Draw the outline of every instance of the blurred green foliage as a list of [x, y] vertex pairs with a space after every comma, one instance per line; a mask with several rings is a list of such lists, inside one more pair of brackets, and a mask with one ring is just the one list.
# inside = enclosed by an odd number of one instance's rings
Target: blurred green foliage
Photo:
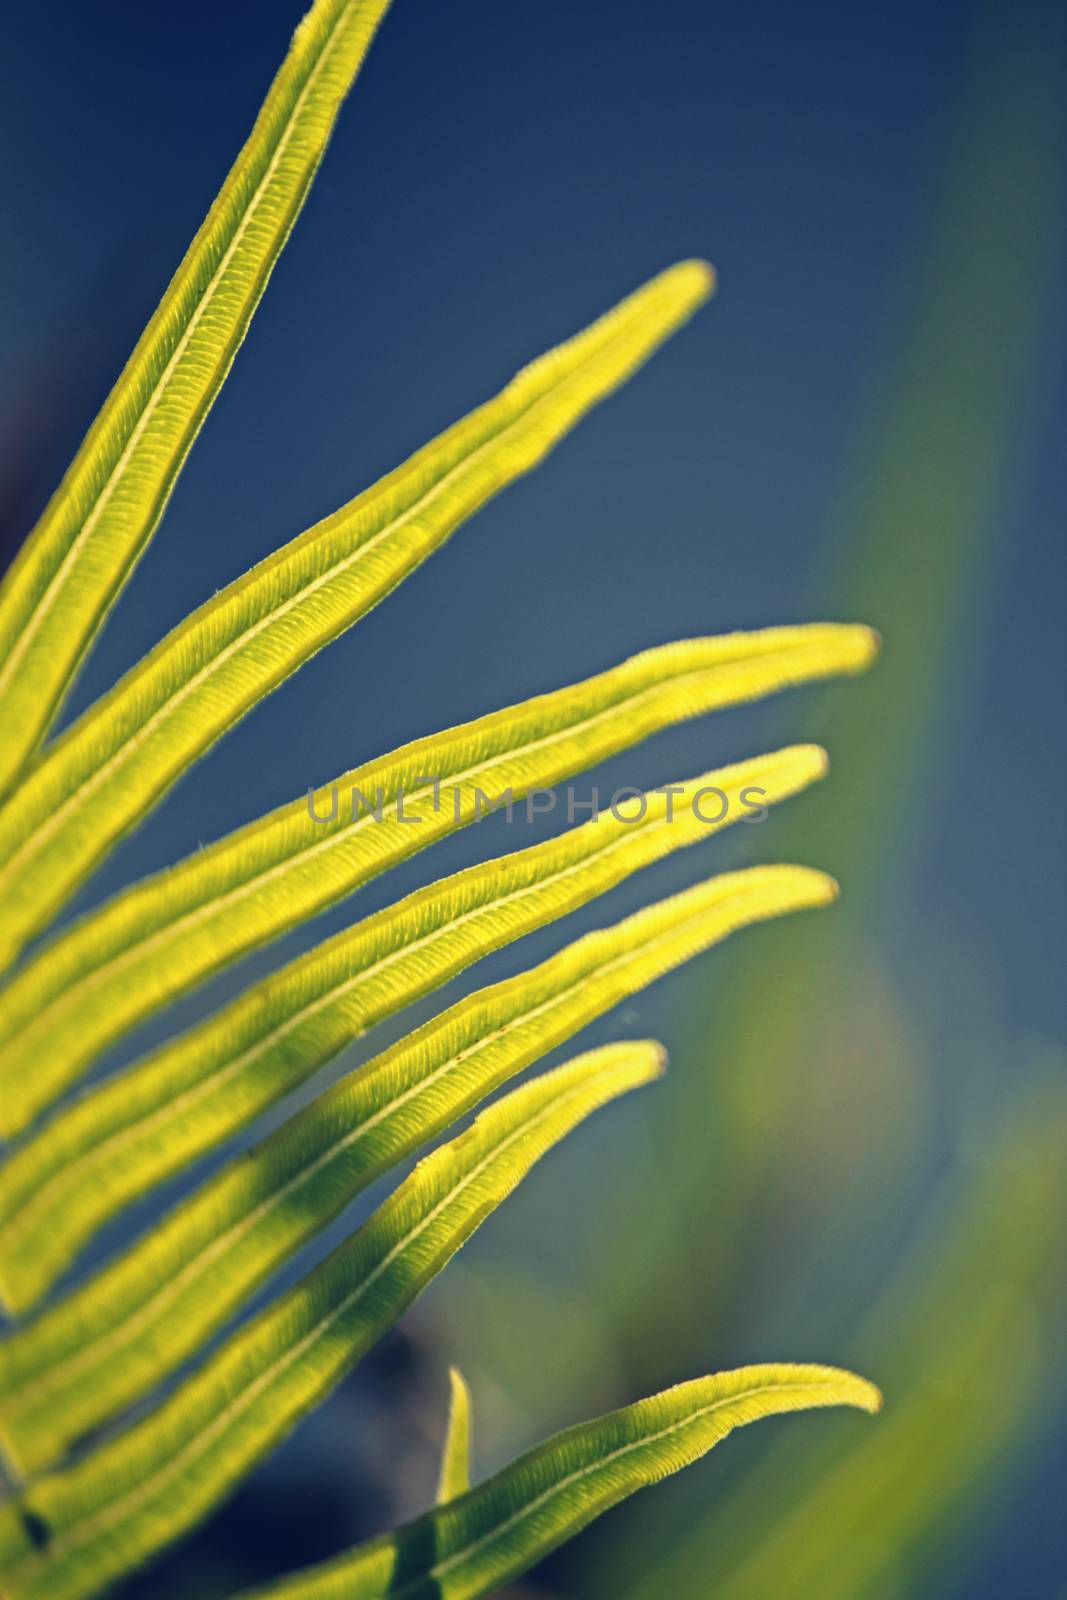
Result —
[[[1065, 1305], [1058, 1272], [1067, 1246], [1064, 1062], [1050, 1045], [1014, 1032], [997, 1013], [997, 971], [926, 886], [932, 818], [953, 772], [954, 731], [975, 709], [975, 669], [1002, 558], [997, 521], [1044, 389], [1049, 328], [1057, 328], [1065, 258], [1064, 114], [1049, 14], [989, 15], [973, 41], [969, 89], [952, 112], [953, 131], [926, 260], [898, 307], [905, 333], [862, 427], [805, 606], [871, 621], [884, 635], [884, 658], [861, 696], [826, 692], [807, 726], [830, 750], [837, 776], [824, 805], [794, 808], [773, 827], [775, 858], [813, 861], [842, 879], [844, 900], [823, 926], [768, 931], [718, 958], [711, 1005], [697, 1003], [655, 1132], [593, 1213], [572, 1282], [606, 1249], [617, 1253], [595, 1307], [515, 1259], [468, 1274], [470, 1317], [452, 1306], [451, 1352], [492, 1304], [501, 1324], [540, 1322], [563, 1410], [589, 1385], [635, 1393], [702, 1360], [774, 1358], [764, 1341], [785, 1339], [805, 1359], [841, 1359], [884, 1386], [887, 1408], [877, 1427], [858, 1431], [840, 1417], [743, 1444], [748, 1455], [696, 1472], [672, 1497], [652, 1495], [589, 1535], [543, 1579], [559, 1594], [647, 1600], [917, 1600], [962, 1591], [1002, 1507], [1035, 1470], [1063, 1413], [1064, 1387], [1052, 1376]], [[481, 1335], [487, 1386], [522, 1394], [521, 1359]], [[897, 952], [903, 941], [929, 989], [902, 980]], [[622, 1185], [644, 1199], [620, 1212]]]

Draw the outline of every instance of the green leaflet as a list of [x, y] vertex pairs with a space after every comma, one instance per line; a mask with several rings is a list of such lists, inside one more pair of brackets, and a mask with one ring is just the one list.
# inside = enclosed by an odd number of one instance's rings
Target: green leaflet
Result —
[[450, 1371], [450, 1398], [446, 1438], [442, 1456], [437, 1493], [438, 1504], [446, 1504], [467, 1491], [470, 1486], [471, 1412], [471, 1398], [469, 1388], [458, 1368], [452, 1367]]
[[104, 1221], [244, 1126], [367, 1029], [457, 974], [480, 957], [605, 892], [633, 871], [748, 815], [754, 797], [770, 805], [824, 774], [825, 754], [816, 746], [799, 746], [706, 774], [666, 792], [635, 796], [558, 838], [452, 876], [347, 930], [256, 985], [221, 1012], [112, 1078], [42, 1127], [0, 1167], [0, 1289], [8, 1306], [23, 1312], [40, 1298]]
[[726, 874], [651, 906], [612, 927], [584, 936], [536, 967], [465, 998], [335, 1085], [255, 1148], [254, 1155], [239, 1155], [101, 1273], [12, 1335], [0, 1348], [0, 1440], [24, 1474], [48, 1465], [86, 1432], [146, 1393], [196, 1351], [268, 1276], [377, 1177], [452, 1123], [498, 1087], [614, 1005], [741, 926], [793, 910], [828, 904], [837, 894], [833, 879], [811, 869], [778, 865]]
[[[864, 627], [825, 624], [687, 641], [650, 650], [588, 680], [413, 742], [344, 776], [314, 798], [319, 821], [312, 821], [305, 796], [115, 897], [36, 954], [0, 993], [0, 1135], [19, 1132], [126, 1030], [228, 963], [352, 892], [356, 887], [513, 795], [553, 785], [678, 720], [802, 682], [863, 669], [873, 657], [877, 638]], [[381, 820], [351, 802], [354, 790], [371, 806], [381, 797]]]
[[20, 553], [0, 593], [0, 792], [8, 789], [58, 708], [100, 623], [154, 531], [191, 445], [228, 371], [316, 171], [345, 96], [389, 0], [319, 0], [300, 25], [248, 139], [174, 278], [54, 497]]
[[484, 1112], [466, 1132], [425, 1159], [376, 1214], [317, 1269], [232, 1337], [154, 1413], [76, 1465], [40, 1480], [0, 1512], [0, 1589], [6, 1600], [78, 1600], [132, 1568], [196, 1523], [332, 1389], [529, 1170], [539, 1157], [598, 1105], [660, 1074], [663, 1058], [660, 1047], [646, 1043], [607, 1047], [523, 1086]]
[[[470, 996], [336, 1084], [261, 1143], [225, 1166], [96, 1276], [0, 1344], [0, 1443], [37, 1479], [0, 1508], [0, 1594], [4, 1600], [81, 1600], [129, 1572], [205, 1517], [362, 1356], [550, 1146], [597, 1106], [661, 1072], [664, 1052], [651, 1042], [599, 1049], [505, 1097], [417, 1167], [369, 1221], [300, 1282], [204, 1357], [204, 1348], [260, 1286], [368, 1186], [614, 1004], [739, 926], [833, 898], [833, 880], [804, 868], [772, 867], [725, 875], [577, 941], [533, 969]], [[155, 529], [187, 453], [234, 358], [388, 0], [315, 0], [220, 195], [56, 494], [0, 591], [0, 969], [17, 959], [116, 844], [235, 721], [390, 592], [495, 493], [536, 465], [586, 412], [626, 379], [712, 292], [712, 270], [691, 260], [662, 273], [384, 478], [201, 606], [50, 746], [35, 754], [96, 632]], [[675, 721], [791, 685], [867, 666], [876, 644], [868, 629], [823, 625], [697, 640], [647, 652], [602, 675], [407, 745], [338, 779], [334, 799], [297, 800], [103, 905], [34, 954], [0, 991], [0, 1136], [19, 1134], [125, 1033], [209, 977], [480, 814], [558, 783]], [[801, 745], [660, 792], [554, 840], [431, 886], [336, 937], [103, 1085], [25, 1141], [0, 1174], [0, 1285], [20, 1310], [36, 1302], [105, 1220], [246, 1125], [362, 1032], [489, 952], [606, 891], [636, 869], [744, 814], [750, 790], [770, 804], [822, 773], [823, 753]], [[558, 1437], [476, 1490], [469, 1490], [470, 1394], [455, 1371], [437, 1513], [323, 1569], [330, 1593], [474, 1596], [505, 1581], [615, 1500], [700, 1454], [732, 1427], [771, 1411], [842, 1402], [876, 1407], [871, 1386], [827, 1368], [762, 1368], [702, 1381]], [[703, 788], [728, 797], [715, 819], [696, 808]], [[112, 1437], [56, 1464], [102, 1422]], [[137, 1422], [122, 1413], [136, 1401], [156, 1406]], [[188, 1360], [198, 1370], [158, 1398]]]
[[619, 385], [708, 295], [713, 279], [703, 263], [685, 262], [661, 274], [583, 332], [524, 369], [496, 398], [470, 414], [377, 484], [270, 556], [187, 618], [46, 752], [0, 814], [0, 895], [5, 905], [0, 961], [10, 960], [67, 900], [102, 857], [160, 799], [196, 758], [263, 696], [383, 598], [465, 519], [514, 478], [532, 469], [589, 408]]
[[882, 1403], [876, 1387], [848, 1372], [823, 1366], [776, 1364], [749, 1367], [691, 1381], [551, 1437], [463, 1496], [384, 1536], [312, 1569], [246, 1593], [242, 1600], [473, 1600], [494, 1594], [619, 1501], [698, 1460], [737, 1427], [777, 1414], [843, 1404], [874, 1414]]

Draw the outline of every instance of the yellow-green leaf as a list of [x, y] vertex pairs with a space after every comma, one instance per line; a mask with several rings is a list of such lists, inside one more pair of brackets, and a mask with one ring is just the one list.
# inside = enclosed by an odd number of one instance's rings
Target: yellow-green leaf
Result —
[[453, 1366], [450, 1370], [450, 1398], [446, 1437], [441, 1462], [437, 1492], [438, 1503], [445, 1504], [466, 1492], [470, 1485], [471, 1419], [471, 1398], [469, 1388], [459, 1369]]
[[376, 604], [491, 496], [535, 465], [594, 404], [615, 388], [706, 299], [713, 279], [704, 263], [686, 262], [664, 272], [580, 334], [524, 369], [498, 396], [459, 422], [370, 489], [269, 557], [192, 614], [50, 747], [0, 812], [0, 894], [5, 906], [0, 958], [10, 960], [71, 896], [90, 871], [210, 745], [256, 702]]
[[873, 657], [876, 639], [867, 628], [825, 624], [685, 641], [646, 652], [595, 677], [414, 742], [351, 772], [315, 796], [316, 821], [305, 796], [117, 896], [38, 952], [0, 993], [0, 1135], [19, 1132], [126, 1030], [228, 963], [313, 915], [419, 849], [484, 814], [488, 807], [557, 783], [674, 722], [795, 684], [863, 669]]
[[429, 1600], [474, 1600], [493, 1595], [612, 1506], [699, 1459], [736, 1428], [769, 1416], [828, 1406], [851, 1406], [874, 1414], [882, 1401], [874, 1385], [848, 1372], [824, 1366], [777, 1364], [750, 1367], [690, 1381], [552, 1437], [473, 1489], [399, 1529], [314, 1568], [246, 1593], [242, 1600]]
[[67, 1469], [42, 1478], [0, 1511], [0, 1589], [6, 1600], [80, 1600], [148, 1558], [204, 1517], [358, 1361], [545, 1152], [597, 1106], [659, 1075], [664, 1057], [659, 1046], [643, 1043], [599, 1050], [524, 1086], [486, 1110], [466, 1132], [425, 1159], [370, 1221], [311, 1274], [233, 1336], [154, 1413]]
[[240, 1129], [367, 1029], [449, 979], [480, 957], [604, 893], [638, 868], [702, 839], [805, 786], [825, 772], [825, 754], [816, 746], [797, 746], [619, 802], [588, 823], [533, 847], [469, 869], [417, 893], [344, 932], [256, 985], [221, 1012], [110, 1079], [39, 1129], [0, 1166], [0, 1291], [9, 1308], [23, 1312], [39, 1299], [103, 1222]]
[[388, 0], [318, 0], [302, 22], [247, 141], [155, 313], [56, 493], [8, 574], [0, 594], [0, 794], [13, 782], [61, 703], [91, 640], [156, 527], [184, 459], [226, 375], [315, 174], [343, 100], [388, 4]]
[[469, 996], [327, 1090], [249, 1154], [239, 1155], [102, 1272], [14, 1333], [0, 1348], [0, 1440], [23, 1473], [48, 1465], [83, 1434], [147, 1392], [197, 1350], [265, 1279], [377, 1177], [451, 1124], [490, 1093], [614, 1005], [740, 927], [784, 913], [830, 903], [837, 891], [832, 879], [809, 868], [776, 865], [723, 875], [640, 911], [611, 928], [584, 936], [534, 968]]

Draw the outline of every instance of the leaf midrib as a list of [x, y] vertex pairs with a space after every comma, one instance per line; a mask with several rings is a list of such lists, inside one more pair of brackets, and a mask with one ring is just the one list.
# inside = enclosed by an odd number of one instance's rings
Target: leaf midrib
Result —
[[[630, 1453], [654, 1445], [717, 1411], [762, 1395], [809, 1389], [818, 1391], [826, 1386], [825, 1380], [810, 1380], [806, 1383], [798, 1381], [751, 1387], [698, 1408], [656, 1432], [631, 1441], [553, 1484], [479, 1539], [405, 1583], [401, 1589], [388, 1592], [398, 1600], [428, 1579], [443, 1576], [499, 1539], [539, 1510], [552, 1499], [588, 1477], [595, 1475]], [[468, 1493], [477, 1494], [480, 1486], [476, 1486]], [[454, 1504], [448, 1510], [457, 1510]]]
[[512, 1017], [453, 1054], [430, 1073], [385, 1104], [257, 1204], [251, 1211], [246, 1211], [176, 1273], [171, 1276], [119, 1324], [99, 1340], [79, 1346], [78, 1350], [12, 1394], [20, 1400], [20, 1409], [32, 1410], [58, 1387], [62, 1392], [84, 1367], [92, 1368], [128, 1346], [144, 1327], [148, 1327], [200, 1277], [252, 1231], [264, 1217], [280, 1206], [295, 1188], [313, 1180], [321, 1169], [369, 1134], [388, 1117], [435, 1084], [478, 1051], [500, 1041], [579, 992], [592, 981], [598, 981], [662, 948], [705, 920], [712, 909], [729, 902], [728, 896], [673, 924], [638, 948], [626, 951], [581, 973], [573, 983]]
[[[104, 965], [93, 968], [26, 1019], [3, 1042], [4, 1049], [16, 1042], [23, 1033], [40, 1026], [49, 1015], [82, 1001], [91, 990], [120, 973], [123, 967], [211, 918], [326, 850], [349, 843], [354, 835], [372, 824], [380, 825], [373, 815], [364, 814], [330, 835], [285, 856], [256, 875], [210, 899], [116, 953]], [[746, 662], [730, 661], [681, 674], [624, 696], [603, 709], [450, 775], [447, 781], [453, 789], [510, 762], [523, 759], [616, 718], [626, 706], [634, 708], [667, 692], [676, 692], [691, 680], [729, 671]], [[401, 803], [414, 806], [434, 793], [434, 782], [417, 790], [403, 793]], [[359, 880], [337, 899], [355, 892], [365, 880]], [[385, 805], [389, 813], [396, 811], [398, 802], [394, 798]], [[194, 981], [199, 982], [216, 968], [209, 968]], [[788, 648], [802, 652], [803, 644]], [[268, 942], [272, 936], [269, 932], [261, 942]], [[224, 963], [235, 958], [227, 954]]]
[[[614, 1064], [543, 1106], [499, 1142], [410, 1230], [398, 1240], [371, 1272], [299, 1341], [266, 1367], [234, 1400], [218, 1411], [210, 1422], [160, 1468], [139, 1481], [133, 1489], [108, 1503], [97, 1518], [79, 1519], [50, 1546], [49, 1561], [76, 1549], [136, 1510], [138, 1505], [151, 1498], [172, 1478], [180, 1474], [187, 1460], [203, 1454], [217, 1434], [223, 1432], [271, 1383], [332, 1329], [333, 1325], [365, 1295], [392, 1264], [482, 1173], [519, 1141], [603, 1080], [618, 1074]], [[8, 1570], [15, 1572], [38, 1553], [29, 1552]]]
[[329, 53], [343, 21], [357, 0], [350, 0], [340, 10], [325, 37], [319, 53], [294, 102], [263, 175], [235, 227], [233, 235], [194, 308], [108, 477], [95, 495], [93, 505], [60, 562], [47, 581], [13, 647], [6, 664], [0, 670], [0, 695], [4, 691], [52, 606], [68, 570], [108, 506], [118, 480], [155, 413], [175, 369], [213, 299], [219, 282], [245, 235], [253, 215], [286, 150], [297, 119]]
[[[454, 465], [398, 516], [387, 522], [370, 537], [244, 629], [186, 681], [169, 694], [134, 732], [127, 736], [105, 760], [85, 778], [21, 840], [0, 869], [0, 887], [13, 876], [25, 856], [37, 854], [61, 828], [71, 811], [90, 801], [94, 793], [150, 739], [158, 724], [176, 711], [185, 700], [263, 632], [328, 584], [367, 557], [377, 546], [416, 519], [442, 493], [520, 425], [543, 402], [552, 399], [581, 368], [569, 370], [491, 434], [484, 442]], [[614, 340], [595, 352], [592, 361], [600, 357], [630, 326], [625, 322]], [[151, 800], [167, 782], [166, 775], [157, 781]], [[72, 739], [92, 725], [88, 723], [70, 733]], [[211, 615], [214, 603], [210, 602], [202, 615]], [[61, 748], [54, 759], [61, 763], [64, 754]], [[132, 677], [126, 687], [138, 682]], [[271, 691], [267, 687], [257, 699]], [[100, 714], [106, 717], [110, 706]]]
[[[53, 1173], [33, 1193], [28, 1203], [9, 1215], [4, 1227], [12, 1228], [29, 1216], [57, 1183], [61, 1191], [77, 1178], [77, 1171], [84, 1161], [118, 1153], [133, 1137], [141, 1137], [156, 1124], [207, 1095], [222, 1088], [255, 1057], [270, 1050], [305, 1021], [392, 966], [447, 937], [471, 921], [490, 916], [528, 897], [534, 897], [607, 858], [631, 837], [653, 835], [669, 824], [665, 815], [637, 825], [634, 835], [618, 835], [605, 841], [597, 849], [562, 868], [504, 895], [481, 903], [439, 925], [425, 935], [397, 947], [306, 1003], [272, 1030], [142, 1118], [119, 1127], [112, 1135], [77, 1152], [72, 1163]], [[375, 1021], [353, 1033], [345, 1044], [363, 1036]]]

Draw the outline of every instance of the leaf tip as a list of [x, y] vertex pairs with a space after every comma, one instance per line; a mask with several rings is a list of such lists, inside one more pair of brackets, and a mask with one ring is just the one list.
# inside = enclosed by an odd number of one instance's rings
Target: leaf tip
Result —
[[703, 258], [693, 257], [684, 261], [679, 264], [681, 268], [689, 272], [693, 280], [695, 286], [699, 287], [705, 297], [709, 296], [714, 293], [717, 287], [717, 271], [714, 265]]
[[458, 1366], [449, 1365], [449, 1400], [447, 1429], [439, 1473], [437, 1497], [438, 1504], [445, 1504], [463, 1494], [470, 1486], [471, 1416], [471, 1396], [469, 1387]]
[[864, 670], [874, 662], [880, 654], [882, 645], [882, 635], [874, 628], [865, 624], [854, 624], [851, 631], [856, 643], [856, 670]]
[[694, 257], [682, 260], [667, 270], [664, 276], [669, 279], [693, 311], [713, 296], [717, 288], [717, 273], [715, 267], [706, 260]]
[[450, 1394], [454, 1394], [458, 1391], [461, 1395], [469, 1390], [460, 1368], [454, 1364], [449, 1364], [448, 1374], [450, 1389]]
[[629, 1048], [638, 1059], [643, 1059], [648, 1081], [660, 1079], [665, 1075], [669, 1062], [668, 1052], [663, 1044], [655, 1040], [640, 1040], [633, 1043]]
[[668, 1063], [668, 1055], [664, 1046], [656, 1040], [624, 1040], [594, 1048], [558, 1069], [561, 1074], [575, 1069], [583, 1075], [592, 1075], [615, 1085], [612, 1096], [657, 1081], [664, 1076]]
[[827, 750], [822, 746], [815, 744], [802, 744], [793, 747], [796, 755], [810, 774], [814, 782], [821, 779], [827, 775], [830, 769], [830, 759]]
[[[767, 868], [768, 872], [779, 875], [785, 896], [783, 906], [792, 909], [807, 907], [813, 908], [831, 905], [840, 897], [840, 885], [832, 875], [820, 869], [798, 865]], [[752, 872], [761, 872], [759, 868], [747, 869]]]
[[843, 1368], [824, 1368], [825, 1373], [833, 1392], [833, 1403], [847, 1405], [873, 1415], [881, 1411], [883, 1404], [883, 1394], [877, 1386], [862, 1376]]
[[861, 1376], [845, 1370], [837, 1370], [836, 1376], [841, 1388], [841, 1402], [872, 1415], [878, 1414], [882, 1410], [884, 1403], [884, 1397], [881, 1390], [873, 1383]]

